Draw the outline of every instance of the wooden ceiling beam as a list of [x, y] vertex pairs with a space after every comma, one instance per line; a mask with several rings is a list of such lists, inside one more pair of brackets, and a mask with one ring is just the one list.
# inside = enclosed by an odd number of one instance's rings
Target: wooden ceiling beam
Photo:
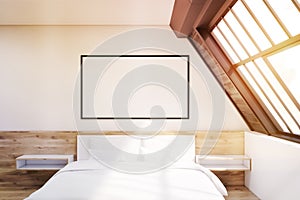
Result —
[[[206, 29], [211, 30], [212, 30], [217, 23], [222, 19], [222, 15], [223, 17], [229, 10], [237, 1], [238, 0], [224, 0], [220, 8], [217, 11], [216, 8], [214, 8], [216, 9], [214, 10], [218, 12], [215, 12], [212, 18], [210, 19], [208, 24], [206, 24]], [[217, 0], [215, 1], [219, 1], [221, 0]], [[220, 6], [219, 4], [218, 6]]]
[[211, 3], [209, 2], [214, 0], [175, 0], [173, 11], [170, 23], [171, 28], [173, 29], [178, 37], [186, 37], [190, 36], [193, 30], [195, 22], [198, 18], [199, 21], [199, 13], [205, 12], [206, 11], [206, 7]]
[[178, 37], [185, 37], [190, 36], [195, 28], [201, 28], [210, 29], [212, 25], [210, 24], [217, 21], [227, 12], [229, 6], [231, 7], [238, 0], [175, 0], [174, 6], [172, 15], [170, 23], [171, 28], [173, 29]]

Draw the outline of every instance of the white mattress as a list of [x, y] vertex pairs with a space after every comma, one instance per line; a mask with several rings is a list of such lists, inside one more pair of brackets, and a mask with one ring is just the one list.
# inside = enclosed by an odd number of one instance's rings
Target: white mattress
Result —
[[41, 188], [29, 196], [26, 200], [219, 200], [224, 199], [222, 193], [226, 195], [226, 190], [220, 181], [208, 170], [196, 164], [192, 163], [185, 165], [172, 166], [157, 172], [145, 174], [130, 174], [118, 172], [102, 165], [91, 158], [90, 160], [84, 160], [71, 163], [57, 173]]

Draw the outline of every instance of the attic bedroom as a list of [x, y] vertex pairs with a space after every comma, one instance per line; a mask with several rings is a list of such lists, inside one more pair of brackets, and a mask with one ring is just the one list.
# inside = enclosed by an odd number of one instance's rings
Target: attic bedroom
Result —
[[129, 199], [166, 200], [286, 200], [300, 200], [300, 143], [300, 95], [298, 87], [300, 76], [299, 56], [300, 52], [300, 0], [125, 0], [92, 0], [82, 1], [60, 0], [0, 0], [0, 111], [0, 200], [125, 200]]

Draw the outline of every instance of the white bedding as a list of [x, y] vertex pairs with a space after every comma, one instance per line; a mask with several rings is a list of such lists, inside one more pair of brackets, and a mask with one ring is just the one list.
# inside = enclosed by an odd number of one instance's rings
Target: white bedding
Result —
[[26, 200], [220, 200], [225, 198], [222, 196], [227, 194], [226, 189], [215, 175], [208, 170], [192, 162], [184, 165], [175, 165], [154, 173], [144, 174], [128, 174], [115, 171], [106, 167], [91, 158], [90, 160], [84, 160], [71, 163], [57, 173], [41, 188], [29, 196]]

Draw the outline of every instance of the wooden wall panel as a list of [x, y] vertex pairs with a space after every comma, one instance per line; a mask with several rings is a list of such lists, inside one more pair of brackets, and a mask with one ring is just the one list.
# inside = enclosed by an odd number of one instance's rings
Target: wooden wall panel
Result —
[[227, 131], [229, 132], [198, 132], [196, 136], [196, 142], [195, 140], [196, 148], [196, 153], [197, 155], [201, 154], [207, 155], [205, 154], [216, 155], [243, 155], [244, 153], [244, 132], [238, 132], [232, 131], [234, 132]]
[[56, 171], [22, 171], [16, 170], [15, 158], [21, 155], [26, 154], [72, 154], [76, 155], [76, 132], [0, 132], [0, 190], [5, 190], [5, 188], [38, 188], [44, 184]]
[[[226, 132], [198, 132], [196, 136], [196, 142], [195, 140], [196, 150], [196, 154], [199, 155], [238, 155], [244, 155], [244, 132], [235, 132], [230, 131]], [[225, 186], [239, 186], [244, 185], [244, 171], [213, 171], [221, 180]]]
[[245, 175], [244, 171], [214, 171], [214, 172], [219, 178], [226, 187], [231, 186], [244, 186], [244, 179]]
[[[53, 132], [49, 131], [33, 132], [26, 132], [0, 132], [0, 190], [15, 189], [36, 189], [42, 186], [56, 171], [26, 171], [16, 170], [15, 158], [24, 154], [74, 154], [76, 157], [76, 140], [77, 132]], [[217, 154], [243, 154], [244, 150], [243, 132], [222, 132], [220, 136], [215, 132], [211, 132], [208, 134], [205, 132], [198, 132], [196, 138], [196, 152], [199, 152], [203, 144], [207, 145], [210, 143], [203, 142], [204, 140], [209, 141], [214, 141], [217, 137], [217, 141], [210, 153]], [[242, 172], [218, 172], [217, 175], [224, 181], [225, 185], [243, 185], [244, 173]], [[110, 132], [105, 132], [106, 135], [115, 135], [126, 134], [123, 132], [112, 131]], [[178, 133], [170, 131], [162, 132], [163, 135], [173, 135]], [[98, 134], [100, 133], [81, 132], [80, 134]], [[192, 134], [192, 132], [182, 132], [179, 134]]]

